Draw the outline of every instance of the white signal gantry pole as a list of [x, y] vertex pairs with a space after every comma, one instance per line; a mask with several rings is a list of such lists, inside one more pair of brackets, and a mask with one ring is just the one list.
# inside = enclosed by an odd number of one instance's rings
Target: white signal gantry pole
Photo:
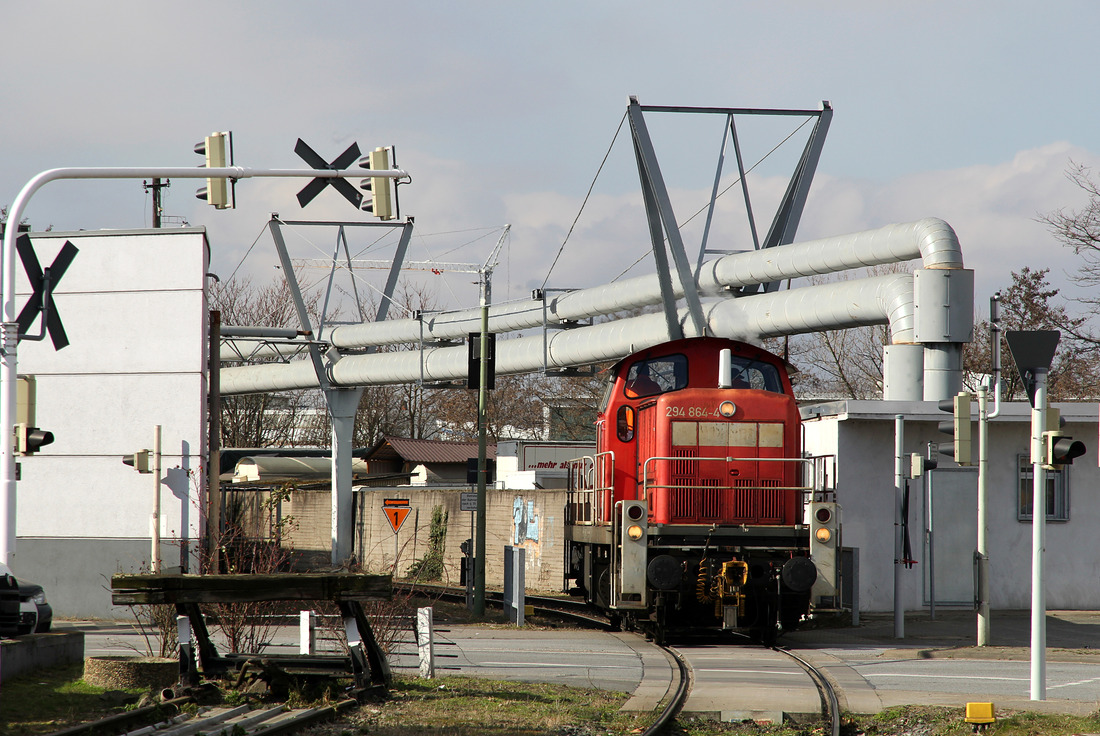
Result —
[[406, 171], [398, 169], [259, 169], [236, 166], [224, 167], [86, 167], [58, 168], [41, 172], [26, 183], [12, 204], [8, 221], [12, 225], [5, 229], [0, 256], [2, 271], [0, 278], [0, 302], [2, 306], [2, 324], [0, 328], [0, 449], [0, 562], [10, 565], [15, 554], [17, 497], [13, 437], [16, 412], [17, 358], [19, 330], [15, 300], [16, 292], [16, 240], [18, 236], [18, 225], [28, 204], [36, 192], [50, 182], [62, 180], [148, 179], [157, 178], [216, 179], [234, 180], [263, 177], [270, 178], [384, 178], [397, 179], [410, 178]]

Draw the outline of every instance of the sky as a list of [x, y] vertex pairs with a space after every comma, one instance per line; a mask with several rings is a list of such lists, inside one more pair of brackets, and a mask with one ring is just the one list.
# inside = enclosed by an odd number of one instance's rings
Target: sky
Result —
[[[1091, 0], [901, 3], [860, 0], [685, 3], [625, 2], [215, 2], [55, 2], [3, 3], [5, 42], [0, 48], [3, 141], [0, 205], [10, 204], [27, 181], [41, 170], [69, 166], [198, 166], [193, 145], [211, 131], [233, 130], [235, 164], [256, 168], [305, 168], [293, 149], [299, 137], [330, 161], [356, 141], [363, 151], [389, 144], [413, 180], [400, 188], [401, 214], [415, 216], [416, 230], [408, 259], [482, 264], [507, 223], [512, 226], [493, 276], [494, 301], [526, 297], [535, 287], [580, 288], [653, 270], [636, 166], [626, 127], [618, 131], [630, 94], [649, 105], [814, 109], [827, 99], [835, 112], [797, 239], [832, 236], [930, 216], [946, 219], [958, 233], [967, 266], [975, 270], [978, 314], [1023, 266], [1051, 268], [1051, 281], [1073, 295], [1070, 275], [1079, 261], [1035, 219], [1042, 213], [1083, 207], [1087, 198], [1064, 174], [1071, 163], [1100, 167], [1094, 33], [1100, 25], [1100, 6]], [[249, 179], [237, 184], [237, 209], [219, 211], [194, 198], [194, 180], [174, 180], [164, 194], [168, 219], [207, 227], [213, 270], [219, 277], [271, 278], [278, 257], [264, 226], [273, 211], [286, 220], [370, 221], [330, 188], [303, 210], [294, 197], [305, 181]], [[142, 228], [151, 225], [151, 202], [140, 181], [52, 183], [35, 196], [25, 214], [34, 229]], [[655, 115], [647, 117], [678, 220], [684, 221], [707, 204], [724, 129], [718, 117]], [[737, 120], [746, 165], [755, 218], [764, 231], [809, 130], [798, 119]], [[707, 248], [734, 250], [752, 247], [738, 185], [720, 198]], [[425, 274], [438, 306], [475, 306], [471, 273]], [[328, 258], [336, 242], [335, 228], [297, 228], [287, 238], [295, 258]], [[397, 239], [360, 228], [348, 238], [353, 257], [386, 259]], [[702, 217], [684, 228], [692, 257], [700, 248]], [[727, 158], [722, 188], [735, 184], [735, 165]]]

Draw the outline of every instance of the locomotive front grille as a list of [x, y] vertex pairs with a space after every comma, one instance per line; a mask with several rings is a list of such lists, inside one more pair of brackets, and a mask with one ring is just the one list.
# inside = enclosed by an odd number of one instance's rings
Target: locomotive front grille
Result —
[[760, 496], [761, 500], [759, 512], [759, 521], [764, 522], [779, 523], [783, 516], [783, 493], [779, 488], [781, 481], [772, 479], [763, 479], [759, 482], [762, 487]]
[[700, 482], [701, 487], [699, 491], [700, 507], [699, 514], [701, 519], [710, 520], [717, 520], [721, 518], [721, 493], [718, 479], [701, 479]]
[[730, 496], [729, 511], [731, 519], [738, 521], [752, 521], [756, 519], [758, 503], [758, 493], [753, 479], [743, 478], [736, 478], [732, 480]]

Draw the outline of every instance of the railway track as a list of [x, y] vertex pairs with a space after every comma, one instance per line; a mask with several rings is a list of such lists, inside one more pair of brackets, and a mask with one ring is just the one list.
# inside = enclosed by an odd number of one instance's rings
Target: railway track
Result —
[[[820, 697], [822, 717], [832, 736], [839, 736], [841, 723], [839, 701], [831, 683], [823, 673], [797, 654], [781, 647], [769, 648], [793, 660], [807, 673]], [[587, 604], [574, 599], [551, 596], [526, 596], [526, 600], [536, 611], [568, 619], [584, 625], [608, 629], [613, 628], [605, 618], [593, 614]], [[644, 732], [645, 736], [660, 734], [681, 710], [691, 690], [692, 676], [691, 668], [684, 656], [672, 646], [661, 646], [676, 661], [679, 681], [671, 699], [665, 706], [655, 722]], [[465, 602], [465, 593], [464, 589], [418, 585], [421, 592], [450, 601]], [[499, 607], [503, 606], [503, 595], [495, 591], [486, 591], [486, 604]]]
[[840, 736], [840, 730], [841, 726], [839, 701], [834, 688], [828, 678], [820, 671], [804, 659], [790, 651], [779, 647], [774, 647], [773, 650], [786, 655], [798, 663], [807, 673], [813, 681], [819, 692], [822, 702], [822, 715], [829, 727], [832, 736]]
[[[284, 704], [199, 707], [192, 712], [179, 712], [179, 706], [192, 702], [190, 698], [179, 698], [157, 706], [150, 706], [56, 732], [53, 736], [87, 736], [109, 734], [125, 736], [192, 736], [197, 733], [206, 736], [269, 736], [292, 733], [337, 716], [344, 711], [356, 705], [356, 701], [349, 699], [330, 706], [292, 709]], [[176, 713], [165, 718], [165, 704], [175, 706], [166, 711]]]
[[[336, 718], [345, 710], [354, 707], [355, 701], [349, 699], [333, 706], [290, 710], [282, 704], [255, 706], [207, 708], [198, 712], [180, 713], [181, 707], [193, 701], [189, 697], [177, 699], [58, 732], [51, 736], [87, 736], [109, 734], [132, 736], [191, 736], [195, 734], [235, 736], [264, 736], [295, 732], [323, 720]], [[695, 676], [684, 654], [674, 647], [664, 646], [664, 650], [674, 662], [673, 685], [654, 722], [643, 732], [643, 736], [655, 736], [665, 731], [682, 710], [691, 692]], [[810, 678], [820, 698], [822, 717], [832, 736], [840, 736], [839, 702], [833, 687], [824, 674], [794, 652], [774, 646], [771, 650], [795, 662]], [[551, 596], [528, 596], [528, 602], [541, 612], [577, 621], [583, 625], [608, 628], [608, 622], [589, 613], [583, 603], [570, 599]], [[466, 592], [431, 585], [431, 590], [421, 592], [434, 598], [464, 601]], [[502, 606], [500, 593], [487, 593], [487, 604]], [[734, 648], [729, 658], [739, 659]], [[759, 645], [743, 645], [760, 651]]]
[[[572, 598], [549, 596], [526, 595], [525, 600], [536, 612], [563, 618], [588, 627], [608, 629], [612, 628], [606, 618], [593, 613], [591, 608], [585, 603]], [[420, 583], [415, 585], [396, 584], [394, 588], [412, 594], [422, 594], [430, 598], [462, 603], [467, 599], [465, 589], [446, 586], [433, 585]], [[485, 595], [486, 604], [498, 608], [503, 608], [503, 592], [486, 590]]]

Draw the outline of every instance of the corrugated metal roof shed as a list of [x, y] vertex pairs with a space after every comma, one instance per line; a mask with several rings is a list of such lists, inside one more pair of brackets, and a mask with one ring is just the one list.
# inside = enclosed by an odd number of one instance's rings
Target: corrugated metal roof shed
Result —
[[[436, 463], [459, 463], [464, 465], [469, 458], [476, 458], [478, 454], [478, 443], [460, 443], [436, 440], [413, 439], [394, 437], [386, 437], [364, 457], [368, 460], [400, 460], [407, 463], [421, 464]], [[487, 458], [496, 459], [496, 443], [489, 443], [486, 449]]]

